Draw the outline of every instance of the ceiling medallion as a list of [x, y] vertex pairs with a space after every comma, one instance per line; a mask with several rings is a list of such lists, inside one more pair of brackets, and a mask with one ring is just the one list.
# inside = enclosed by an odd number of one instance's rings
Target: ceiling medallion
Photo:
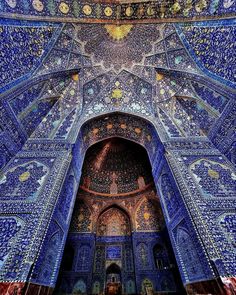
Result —
[[115, 41], [120, 41], [126, 37], [130, 32], [133, 27], [133, 25], [105, 25], [105, 28], [110, 37]]

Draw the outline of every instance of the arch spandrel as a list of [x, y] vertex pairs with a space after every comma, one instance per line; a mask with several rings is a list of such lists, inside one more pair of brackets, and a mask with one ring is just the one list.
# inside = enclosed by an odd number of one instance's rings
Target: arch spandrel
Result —
[[72, 222], [70, 230], [72, 232], [91, 232], [92, 230], [92, 222], [91, 211], [86, 203], [80, 203], [76, 206], [78, 206], [77, 211], [74, 212], [74, 216], [72, 218]]
[[164, 223], [164, 218], [161, 209], [160, 204], [156, 199], [152, 200], [149, 198], [144, 197], [144, 198], [139, 204], [136, 209], [135, 214], [135, 223], [136, 231], [151, 231], [149, 232], [161, 231], [162, 228]]

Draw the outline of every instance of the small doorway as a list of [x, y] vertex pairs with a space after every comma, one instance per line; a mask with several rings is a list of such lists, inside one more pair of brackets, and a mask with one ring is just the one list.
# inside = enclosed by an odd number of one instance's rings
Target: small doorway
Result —
[[106, 287], [105, 294], [108, 295], [120, 295], [122, 294], [121, 281], [121, 270], [119, 266], [117, 264], [113, 263], [107, 268], [106, 273]]

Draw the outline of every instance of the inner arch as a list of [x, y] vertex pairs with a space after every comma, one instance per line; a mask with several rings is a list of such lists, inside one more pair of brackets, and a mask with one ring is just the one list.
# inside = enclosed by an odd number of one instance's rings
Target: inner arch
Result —
[[[141, 294], [144, 288], [152, 288], [152, 292], [169, 291], [177, 294], [182, 289], [177, 269], [176, 264], [169, 239], [158, 195], [154, 184], [150, 161], [146, 150], [141, 145], [117, 136], [113, 136], [93, 144], [88, 148], [84, 159], [79, 189], [77, 195], [66, 245], [67, 249], [73, 249], [73, 259], [72, 268], [66, 271], [62, 263], [55, 294], [60, 294], [65, 291], [69, 294], [73, 294], [73, 290], [77, 290], [79, 284], [81, 294], [103, 294], [107, 295], [118, 294]], [[136, 128], [141, 128], [137, 124], [129, 125], [125, 122], [131, 133]], [[157, 255], [153, 249], [158, 244], [163, 250]], [[141, 131], [135, 134], [145, 137], [144, 126]], [[114, 121], [107, 120], [107, 125], [114, 125]], [[92, 126], [100, 130], [95, 135], [101, 132], [101, 127]], [[86, 135], [91, 134], [92, 129], [88, 129]], [[145, 280], [151, 281], [149, 285], [145, 284]], [[165, 279], [166, 285], [160, 283]], [[120, 120], [117, 129], [122, 124]], [[156, 280], [160, 276], [163, 280]], [[72, 290], [67, 290], [70, 285]]]

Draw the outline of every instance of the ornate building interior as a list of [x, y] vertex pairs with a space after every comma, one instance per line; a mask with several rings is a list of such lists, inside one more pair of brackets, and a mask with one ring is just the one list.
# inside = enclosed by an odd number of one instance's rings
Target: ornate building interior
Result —
[[236, 37], [236, 0], [69, 0], [1, 0], [0, 5], [0, 227], [0, 295], [74, 295], [78, 294], [117, 295], [203, 294], [226, 295], [236, 294], [236, 132]]
[[151, 172], [151, 168], [147, 154], [144, 148], [132, 142], [119, 138], [112, 138], [100, 142], [90, 147], [86, 154], [83, 166], [80, 186], [76, 200], [61, 266], [61, 271], [59, 275], [57, 286], [54, 294], [72, 294], [76, 293], [89, 294], [101, 294], [104, 289], [107, 294], [136, 294], [143, 291], [149, 287], [154, 290], [159, 291], [184, 292], [179, 275], [167, 231], [159, 199], [157, 195]]

